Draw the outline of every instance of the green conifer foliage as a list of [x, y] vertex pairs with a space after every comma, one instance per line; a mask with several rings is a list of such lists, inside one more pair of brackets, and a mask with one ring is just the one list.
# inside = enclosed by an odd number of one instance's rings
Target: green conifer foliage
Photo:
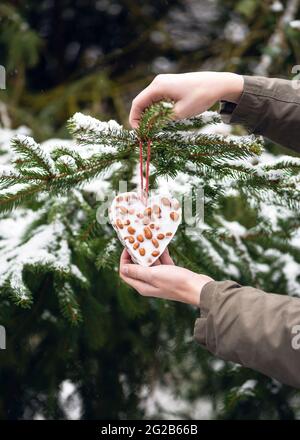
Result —
[[[221, 121], [216, 113], [208, 112], [199, 117], [181, 121], [172, 121], [172, 105], [158, 102], [144, 112], [139, 131], [127, 130], [114, 121], [104, 122], [76, 113], [67, 124], [74, 140], [39, 144], [25, 135], [17, 135], [12, 142], [12, 150], [5, 153], [6, 163], [0, 178], [1, 230], [6, 230], [6, 236], [2, 237], [0, 287], [1, 299], [0, 323], [14, 328], [8, 350], [9, 356], [1, 361], [4, 371], [7, 364], [7, 376], [3, 375], [1, 381], [4, 392], [3, 405], [8, 407], [9, 383], [20, 384], [18, 395], [21, 403], [12, 410], [13, 417], [32, 416], [38, 412], [47, 417], [65, 417], [57, 392], [63, 380], [72, 380], [81, 399], [82, 418], [140, 417], [144, 415], [142, 391], [151, 383], [163, 385], [163, 377], [169, 377], [168, 388], [190, 402], [202, 397], [218, 405], [219, 417], [294, 417], [289, 390], [252, 371], [216, 360], [192, 342], [192, 328], [197, 311], [185, 305], [140, 297], [119, 280], [118, 264], [121, 247], [110, 225], [100, 225], [96, 219], [97, 202], [95, 193], [110, 193], [117, 189], [119, 180], [129, 180], [129, 186], [134, 188], [137, 175], [139, 139], [152, 139], [152, 174], [151, 187], [159, 190], [162, 180], [172, 185], [203, 187], [205, 196], [205, 221], [198, 236], [188, 236], [182, 224], [169, 249], [176, 263], [221, 279], [230, 278], [275, 292], [295, 294], [299, 287], [299, 279], [290, 270], [300, 265], [300, 254], [296, 244], [299, 225], [297, 185], [300, 162], [298, 158], [285, 158], [265, 164], [260, 158], [263, 148], [261, 139], [250, 136], [226, 136], [204, 132], [203, 128]], [[21, 371], [9, 368], [20, 356], [27, 360]], [[32, 381], [31, 374], [40, 374], [40, 382]], [[21, 383], [29, 384], [23, 393]], [[190, 417], [183, 411], [181, 417]]]

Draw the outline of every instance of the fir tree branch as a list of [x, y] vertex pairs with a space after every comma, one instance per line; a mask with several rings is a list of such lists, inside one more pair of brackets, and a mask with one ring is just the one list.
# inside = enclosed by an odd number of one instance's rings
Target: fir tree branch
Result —
[[184, 132], [192, 130], [198, 130], [204, 127], [209, 124], [215, 124], [223, 122], [218, 112], [207, 111], [202, 114], [198, 116], [179, 120], [170, 121], [161, 129], [165, 132], [173, 132], [184, 131]]
[[164, 102], [160, 101], [151, 105], [142, 113], [138, 129], [136, 130], [138, 139], [140, 139], [143, 141], [148, 139], [153, 140], [154, 135], [163, 129], [166, 125], [171, 119], [173, 114], [173, 105], [168, 102]]
[[[13, 209], [21, 203], [38, 193], [47, 191], [54, 194], [69, 190], [96, 177], [116, 162], [128, 159], [130, 151], [126, 150], [112, 154], [95, 155], [90, 159], [81, 160], [80, 165], [75, 168], [66, 167], [62, 170], [61, 165], [54, 168], [52, 172], [46, 175], [38, 173], [34, 170], [20, 169], [19, 174], [12, 172], [8, 174], [4, 173], [0, 178], [0, 186], [8, 191], [0, 193], [0, 211], [5, 211]], [[17, 189], [13, 192], [10, 190], [17, 184]], [[19, 189], [20, 184], [25, 185]], [[80, 162], [77, 159], [77, 164]]]
[[56, 279], [55, 284], [55, 290], [57, 294], [60, 308], [63, 316], [68, 320], [70, 324], [74, 326], [78, 326], [82, 320], [82, 316], [80, 307], [76, 299], [73, 288], [71, 286], [68, 282], [63, 283]]
[[15, 152], [20, 158], [25, 160], [20, 162], [18, 163], [24, 164], [24, 162], [29, 166], [33, 168], [36, 167], [44, 170], [46, 174], [50, 175], [55, 172], [55, 168], [50, 156], [43, 152], [39, 146], [32, 138], [21, 135], [17, 135], [12, 141], [12, 147]]

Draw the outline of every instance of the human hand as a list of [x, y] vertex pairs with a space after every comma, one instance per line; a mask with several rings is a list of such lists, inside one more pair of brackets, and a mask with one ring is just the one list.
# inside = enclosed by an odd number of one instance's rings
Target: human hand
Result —
[[152, 82], [133, 100], [129, 118], [129, 122], [133, 128], [138, 128], [140, 117], [144, 109], [154, 102], [164, 99], [175, 101], [174, 112], [175, 119], [181, 119], [197, 115], [205, 111], [218, 101], [225, 100], [232, 102], [237, 102], [243, 90], [244, 84], [243, 76], [228, 72], [191, 72], [193, 73], [175, 74], [164, 74], [156, 76]]
[[169, 254], [168, 249], [164, 251], [159, 260], [158, 259], [152, 267], [144, 267], [133, 263], [129, 254], [125, 248], [121, 254], [120, 265], [120, 277], [128, 284], [144, 296], [154, 297], [178, 301], [193, 305], [199, 307], [199, 299], [203, 286], [214, 279], [204, 275], [197, 274], [187, 269], [175, 265]]

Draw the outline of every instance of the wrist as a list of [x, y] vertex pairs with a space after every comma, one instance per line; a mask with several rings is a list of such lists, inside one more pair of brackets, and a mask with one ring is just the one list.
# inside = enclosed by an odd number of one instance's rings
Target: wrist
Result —
[[239, 100], [243, 92], [244, 88], [244, 79], [242, 75], [237, 74], [228, 72], [224, 72], [223, 74], [222, 72], [222, 79], [224, 87], [223, 88], [220, 99], [221, 100], [237, 103]]
[[187, 292], [187, 303], [193, 305], [197, 307], [200, 307], [200, 301], [201, 293], [203, 289], [206, 284], [212, 281], [214, 281], [211, 277], [204, 275], [191, 272], [191, 276], [189, 276], [187, 283], [188, 283]]

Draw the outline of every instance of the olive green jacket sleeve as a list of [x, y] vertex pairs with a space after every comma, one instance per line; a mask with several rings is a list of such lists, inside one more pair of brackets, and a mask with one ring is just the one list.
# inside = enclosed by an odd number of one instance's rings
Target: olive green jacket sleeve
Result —
[[258, 371], [283, 383], [300, 389], [300, 299], [282, 295], [267, 293], [251, 287], [240, 285], [232, 281], [211, 281], [203, 287], [200, 297], [200, 317], [196, 319], [194, 330], [194, 337], [197, 342], [212, 353], [222, 359], [235, 362]]
[[290, 81], [281, 79], [260, 77], [261, 76], [248, 76], [244, 75], [244, 90], [237, 105], [222, 101], [220, 113], [224, 122], [235, 124], [242, 124], [250, 133], [259, 134], [275, 142], [299, 152], [300, 152], [300, 81], [294, 80]]
[[[289, 385], [300, 388], [300, 298], [294, 298], [287, 296], [267, 293], [251, 287], [244, 287], [232, 281], [224, 281], [220, 282], [212, 281], [203, 288], [200, 297], [200, 317], [195, 321], [194, 336], [197, 342], [214, 354], [225, 360], [232, 361], [253, 369]], [[269, 78], [244, 76], [244, 90], [242, 96], [237, 104], [226, 102], [221, 103], [221, 115], [224, 122], [229, 123], [238, 123], [244, 125], [250, 133], [260, 134], [282, 145], [300, 152], [300, 82]]]

